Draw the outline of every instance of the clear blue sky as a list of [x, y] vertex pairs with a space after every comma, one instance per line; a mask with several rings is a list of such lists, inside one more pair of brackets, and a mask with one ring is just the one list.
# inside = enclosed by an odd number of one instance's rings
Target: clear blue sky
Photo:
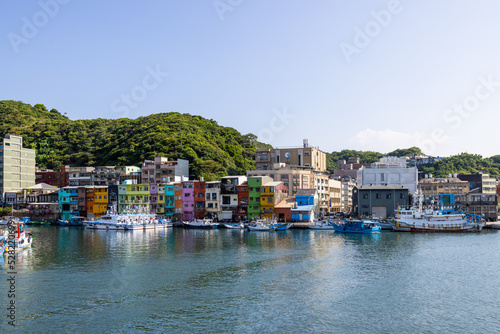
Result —
[[498, 41], [500, 6], [499, 1], [434, 1], [420, 0], [382, 1], [288, 0], [94, 1], [43, 0], [3, 2], [0, 14], [0, 31], [1, 70], [0, 99], [12, 99], [57, 109], [72, 119], [136, 117], [171, 111], [200, 115], [245, 133], [255, 133], [261, 140], [277, 146], [301, 146], [303, 138], [325, 151], [352, 149], [386, 152], [415, 145], [433, 155], [448, 155], [469, 152], [489, 156], [500, 153], [497, 143], [500, 97], [500, 45]]

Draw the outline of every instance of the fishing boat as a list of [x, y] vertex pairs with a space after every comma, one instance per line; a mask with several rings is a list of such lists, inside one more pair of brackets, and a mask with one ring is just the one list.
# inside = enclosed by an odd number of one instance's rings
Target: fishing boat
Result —
[[317, 220], [312, 223], [314, 224], [309, 224], [308, 227], [309, 229], [320, 230], [333, 230], [334, 228], [332, 222], [331, 224], [329, 220], [325, 220], [317, 221]]
[[276, 231], [284, 231], [290, 229], [290, 227], [293, 225], [290, 223], [274, 223], [270, 225], [271, 228]]
[[244, 229], [245, 227], [243, 223], [224, 223], [222, 224], [225, 228], [232, 229]]
[[94, 220], [84, 221], [84, 226], [89, 229], [104, 230], [125, 230], [125, 226], [127, 223], [123, 217], [119, 215], [113, 215], [107, 214], [109, 215], [104, 215], [99, 218]]
[[173, 227], [173, 222], [171, 220], [167, 219], [159, 219], [158, 222], [157, 226], [160, 227], [168, 228], [169, 227]]
[[409, 209], [397, 208], [394, 221], [389, 221], [393, 227], [393, 231], [410, 232], [435, 232], [439, 233], [448, 232], [454, 233], [473, 232], [480, 232], [485, 225], [485, 217], [477, 215], [463, 212], [460, 206], [455, 205], [454, 199], [454, 195], [440, 195], [440, 201], [438, 209], [427, 208], [422, 210], [422, 198], [416, 193], [414, 206]]
[[7, 246], [7, 244], [6, 240], [4, 236], [0, 236], [0, 256], [3, 255], [5, 250]]
[[218, 227], [219, 223], [212, 222], [214, 221], [210, 219], [198, 219], [196, 220], [187, 222], [183, 221], [182, 222], [184, 228], [193, 229], [214, 229]]
[[271, 223], [267, 220], [261, 219], [259, 219], [254, 222], [255, 223], [250, 224], [247, 226], [250, 232], [251, 231], [271, 231], [274, 229], [271, 227]]
[[9, 250], [20, 251], [25, 249], [31, 247], [33, 240], [31, 232], [25, 231], [25, 224], [21, 222], [17, 221], [16, 223], [9, 224], [9, 229], [5, 230], [3, 237], [3, 242], [6, 246], [3, 251]]
[[346, 219], [333, 222], [333, 225], [336, 232], [351, 233], [358, 233], [367, 234], [380, 233], [381, 227], [370, 222], [366, 222], [362, 220], [349, 220]]
[[76, 216], [72, 216], [69, 220], [58, 220], [58, 225], [63, 226], [84, 226], [84, 221], [87, 219], [84, 217]]

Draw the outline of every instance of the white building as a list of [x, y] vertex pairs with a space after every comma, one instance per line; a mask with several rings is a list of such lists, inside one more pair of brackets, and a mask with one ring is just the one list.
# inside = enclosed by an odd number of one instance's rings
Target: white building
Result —
[[417, 190], [418, 182], [418, 171], [416, 167], [407, 167], [406, 158], [388, 157], [384, 157], [378, 162], [374, 163], [368, 168], [364, 167], [359, 170], [357, 174], [357, 186], [363, 186], [372, 185], [380, 186], [389, 185], [387, 186], [400, 185], [407, 187], [410, 193], [414, 194]]
[[356, 185], [356, 180], [354, 179], [349, 178], [346, 178], [342, 179], [342, 211], [344, 212], [348, 212], [352, 209], [353, 205], [353, 190]]

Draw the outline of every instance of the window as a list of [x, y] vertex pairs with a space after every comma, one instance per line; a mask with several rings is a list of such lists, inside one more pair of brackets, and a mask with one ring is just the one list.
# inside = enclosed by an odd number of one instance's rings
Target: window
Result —
[[404, 199], [405, 198], [405, 194], [404, 193], [400, 193], [400, 199]]
[[368, 199], [368, 194], [364, 193], [366, 194], [363, 194], [363, 199]]
[[391, 194], [390, 193], [386, 195], [387, 200], [388, 199], [391, 199]]

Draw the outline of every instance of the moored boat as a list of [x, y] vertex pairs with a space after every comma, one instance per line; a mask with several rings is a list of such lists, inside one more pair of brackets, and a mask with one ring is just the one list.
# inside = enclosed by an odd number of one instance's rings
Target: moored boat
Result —
[[33, 240], [31, 232], [25, 231], [25, 223], [17, 221], [11, 219], [7, 230], [5, 230], [3, 237], [3, 242], [5, 246], [4, 250], [4, 254], [7, 254], [7, 251], [12, 251], [10, 250], [19, 251], [31, 247]]
[[333, 230], [334, 228], [332, 223], [328, 220], [322, 220], [320, 221], [314, 221], [314, 223], [309, 225], [308, 226], [309, 229], [322, 230]]
[[193, 229], [214, 229], [218, 227], [219, 223], [212, 222], [214, 221], [210, 219], [198, 219], [196, 220], [187, 222], [183, 221], [182, 222], [184, 228]]
[[89, 229], [104, 230], [125, 230], [126, 221], [118, 215], [104, 215], [99, 218], [94, 220], [84, 221], [84, 226]]
[[276, 231], [284, 231], [290, 229], [290, 227], [293, 225], [290, 223], [275, 223], [270, 225], [272, 229], [274, 229]]
[[365, 222], [362, 220], [350, 220], [344, 219], [346, 220], [341, 220], [333, 222], [333, 225], [336, 232], [351, 233], [358, 233], [367, 234], [380, 233], [381, 227], [370, 222]]
[[259, 219], [254, 222], [255, 223], [250, 224], [247, 226], [249, 231], [272, 231], [273, 229], [271, 226], [271, 222], [269, 222], [268, 220], [260, 219]]
[[415, 202], [412, 208], [408, 209], [398, 208], [395, 214], [395, 220], [389, 221], [393, 227], [393, 231], [412, 232], [452, 233], [475, 232], [480, 232], [485, 225], [486, 222], [483, 216], [472, 214], [461, 211], [461, 206], [455, 204], [454, 195], [450, 194], [444, 195], [440, 195], [440, 200], [438, 209], [422, 209], [422, 196], [417, 193], [414, 197]]
[[224, 223], [222, 224], [225, 228], [232, 229], [244, 229], [245, 227], [243, 223]]

